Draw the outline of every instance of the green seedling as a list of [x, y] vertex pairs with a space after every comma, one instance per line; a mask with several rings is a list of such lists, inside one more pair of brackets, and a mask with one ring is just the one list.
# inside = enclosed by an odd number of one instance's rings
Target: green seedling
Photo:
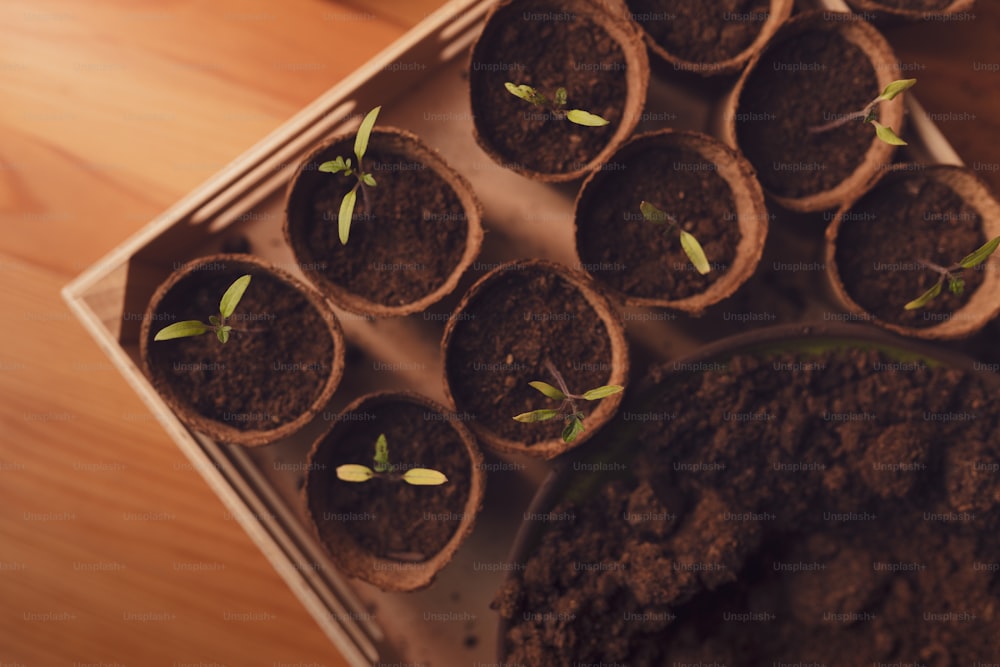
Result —
[[576, 400], [596, 401], [624, 390], [621, 385], [607, 385], [595, 388], [580, 394], [574, 394], [570, 392], [562, 375], [550, 361], [546, 360], [545, 366], [558, 384], [558, 388], [542, 381], [531, 381], [529, 385], [550, 399], [561, 401], [559, 409], [541, 409], [516, 415], [513, 419], [526, 423], [530, 423], [550, 420], [562, 416], [566, 424], [561, 435], [563, 442], [572, 443], [585, 429], [583, 422], [585, 414], [578, 409]]
[[920, 264], [938, 273], [939, 277], [936, 283], [919, 297], [909, 302], [904, 306], [905, 310], [913, 310], [921, 308], [940, 295], [946, 282], [950, 293], [960, 295], [964, 292], [965, 282], [958, 274], [965, 270], [974, 268], [986, 261], [1000, 245], [1000, 237], [996, 237], [951, 266], [945, 267], [929, 261], [920, 260]]
[[210, 316], [208, 324], [195, 320], [179, 321], [162, 329], [154, 336], [154, 341], [160, 341], [201, 335], [210, 331], [214, 332], [221, 343], [228, 342], [231, 331], [245, 331], [240, 329], [236, 329], [227, 323], [227, 319], [232, 315], [243, 296], [251, 280], [251, 275], [244, 275], [235, 280], [227, 289], [220, 300], [219, 314]]
[[573, 123], [584, 126], [593, 127], [605, 126], [610, 122], [602, 117], [584, 110], [576, 109], [565, 110], [567, 103], [567, 92], [565, 88], [561, 87], [556, 90], [554, 98], [550, 99], [533, 87], [523, 84], [517, 85], [510, 82], [505, 82], [505, 89], [513, 95], [534, 105], [548, 110], [554, 118], [568, 120]]
[[342, 481], [359, 483], [366, 482], [375, 477], [380, 477], [396, 481], [401, 480], [411, 485], [420, 486], [429, 486], [445, 484], [448, 480], [444, 474], [436, 470], [425, 468], [412, 468], [399, 475], [394, 472], [394, 468], [389, 462], [387, 440], [385, 434], [380, 434], [376, 440], [374, 460], [374, 469], [359, 464], [346, 464], [336, 467], [336, 475]]
[[856, 120], [861, 120], [874, 126], [877, 138], [890, 145], [901, 146], [908, 145], [888, 126], [882, 125], [876, 120], [878, 104], [883, 101], [891, 101], [898, 95], [916, 84], [917, 79], [906, 79], [904, 80], [896, 80], [888, 84], [880, 94], [860, 110], [847, 114], [838, 119], [825, 124], [809, 127], [808, 132], [813, 133], [822, 133], [836, 128]]
[[681, 228], [676, 219], [647, 201], [641, 201], [640, 206], [640, 211], [645, 220], [655, 224], [667, 225], [668, 231], [675, 229], [679, 232], [681, 247], [698, 272], [703, 275], [707, 274], [711, 271], [711, 267], [701, 245], [693, 235]]
[[338, 156], [333, 160], [325, 162], [319, 165], [319, 171], [335, 174], [339, 173], [349, 177], [354, 176], [356, 181], [353, 187], [342, 199], [338, 216], [338, 230], [340, 241], [343, 246], [347, 244], [358, 192], [362, 192], [366, 211], [371, 210], [368, 192], [367, 188], [376, 187], [376, 181], [372, 174], [364, 170], [363, 159], [367, 149], [372, 130], [381, 107], [381, 105], [371, 110], [364, 118], [357, 132], [354, 149], [356, 164], [352, 164], [352, 159]]

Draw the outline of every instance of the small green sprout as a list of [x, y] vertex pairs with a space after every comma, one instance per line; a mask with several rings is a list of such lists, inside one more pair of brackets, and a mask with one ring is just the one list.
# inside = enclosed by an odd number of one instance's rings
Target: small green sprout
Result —
[[951, 294], [960, 295], [964, 292], [965, 281], [956, 275], [967, 269], [971, 269], [985, 262], [1000, 245], [1000, 237], [996, 237], [965, 257], [957, 263], [948, 267], [944, 267], [929, 261], [920, 261], [919, 263], [939, 274], [939, 278], [933, 286], [917, 298], [909, 302], [904, 306], [904, 310], [913, 310], [921, 308], [940, 295], [946, 281]]
[[711, 267], [701, 245], [694, 236], [680, 227], [676, 219], [647, 201], [641, 201], [640, 210], [643, 216], [647, 221], [657, 224], [668, 224], [668, 229], [677, 229], [679, 233], [681, 246], [683, 250], [699, 273], [704, 276], [711, 271]]
[[366, 210], [370, 210], [367, 187], [376, 187], [376, 181], [372, 174], [364, 171], [363, 160], [374, 124], [381, 108], [379, 105], [367, 113], [361, 124], [356, 135], [354, 151], [357, 162], [354, 166], [350, 157], [337, 156], [334, 160], [325, 162], [319, 165], [319, 171], [336, 174], [341, 173], [345, 176], [353, 176], [357, 179], [352, 189], [346, 194], [341, 202], [338, 217], [338, 230], [340, 240], [343, 246], [347, 243], [357, 197], [357, 191], [361, 190], [364, 200]]
[[562, 416], [566, 424], [561, 435], [563, 442], [572, 443], [585, 430], [583, 422], [585, 414], [579, 410], [575, 401], [578, 399], [590, 401], [599, 400], [622, 391], [623, 387], [619, 385], [607, 385], [595, 388], [580, 394], [574, 394], [570, 392], [562, 375], [550, 361], [546, 360], [545, 365], [558, 384], [558, 388], [541, 381], [531, 381], [529, 385], [550, 399], [562, 401], [559, 409], [541, 409], [516, 415], [513, 419], [525, 423], [545, 421]]
[[411, 485], [420, 486], [426, 486], [441, 485], [448, 481], [444, 474], [436, 470], [425, 468], [412, 468], [400, 475], [393, 474], [393, 467], [389, 462], [387, 440], [385, 434], [380, 434], [376, 440], [374, 460], [374, 469], [359, 464], [346, 464], [336, 467], [336, 475], [342, 481], [359, 483], [368, 481], [374, 477], [384, 477], [388, 479], [404, 481]]
[[602, 117], [584, 110], [577, 109], [563, 110], [567, 103], [567, 92], [565, 88], [561, 87], [557, 89], [552, 101], [533, 87], [523, 84], [517, 85], [506, 81], [505, 88], [511, 94], [536, 106], [548, 109], [552, 114], [554, 118], [560, 119], [564, 118], [578, 125], [593, 127], [605, 126], [610, 122]]
[[889, 127], [881, 124], [876, 120], [878, 104], [883, 101], [891, 101], [898, 95], [916, 84], [917, 79], [906, 79], [904, 80], [896, 80], [888, 84], [879, 96], [875, 98], [861, 109], [843, 116], [828, 123], [807, 128], [810, 133], [820, 133], [834, 129], [854, 120], [861, 120], [874, 126], [877, 137], [885, 143], [896, 146], [904, 146], [908, 144]]
[[184, 337], [191, 337], [214, 331], [218, 339], [222, 343], [228, 342], [233, 327], [226, 323], [243, 296], [251, 280], [251, 275], [243, 275], [230, 285], [221, 298], [219, 308], [219, 314], [210, 316], [208, 324], [195, 320], [179, 321], [162, 329], [154, 336], [154, 341], [161, 341]]

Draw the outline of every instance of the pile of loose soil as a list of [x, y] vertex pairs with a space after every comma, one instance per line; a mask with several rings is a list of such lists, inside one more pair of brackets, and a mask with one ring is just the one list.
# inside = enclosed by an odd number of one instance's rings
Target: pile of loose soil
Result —
[[547, 530], [520, 578], [505, 585], [496, 602], [508, 625], [506, 663], [562, 665], [603, 662], [636, 665], [715, 664], [975, 664], [1000, 656], [1000, 582], [996, 575], [1000, 545], [1000, 432], [992, 399], [996, 386], [973, 374], [914, 361], [900, 362], [873, 351], [853, 350], [805, 357], [786, 353], [763, 359], [741, 355], [698, 374], [663, 376], [662, 395], [649, 406], [624, 408], [623, 417], [640, 425], [634, 436], [642, 451], [626, 464], [634, 477], [606, 482], [584, 502], [563, 501], [548, 516]]
[[878, 0], [879, 5], [896, 9], [930, 11], [947, 9], [952, 4], [954, 0]]

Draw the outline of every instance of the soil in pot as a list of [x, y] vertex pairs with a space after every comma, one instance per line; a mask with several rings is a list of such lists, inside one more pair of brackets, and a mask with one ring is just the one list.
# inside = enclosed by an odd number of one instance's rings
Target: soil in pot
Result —
[[[606, 147], [623, 121], [627, 93], [625, 56], [621, 47], [609, 33], [583, 13], [575, 14], [558, 5], [542, 3], [522, 3], [522, 7], [512, 7], [502, 14], [503, 22], [476, 47], [470, 67], [471, 96], [477, 131], [500, 155], [501, 160], [531, 171], [548, 174], [571, 172], [581, 169]], [[599, 115], [610, 122], [602, 127], [584, 127], [555, 116], [550, 112], [511, 95], [504, 87], [505, 82], [530, 85], [551, 100], [560, 86], [567, 90], [567, 109], [577, 108]]]
[[713, 63], [727, 60], [738, 55], [754, 41], [768, 18], [771, 4], [769, 0], [721, 0], [709, 3], [702, 0], [626, 0], [634, 18], [666, 52], [692, 63]]
[[[377, 181], [376, 188], [365, 188], [368, 198], [359, 195], [347, 245], [341, 245], [338, 235], [338, 214], [343, 197], [356, 183], [355, 179], [324, 173], [307, 174], [290, 202], [288, 214], [296, 234], [301, 236], [310, 256], [308, 269], [320, 271], [330, 282], [370, 302], [392, 307], [413, 303], [440, 288], [459, 265], [464, 255], [469, 223], [461, 201], [451, 186], [433, 169], [407, 156], [380, 148], [379, 133], [375, 132], [364, 162]], [[352, 153], [354, 138], [350, 137], [326, 149], [320, 161]]]
[[931, 11], [947, 9], [955, 0], [877, 0], [877, 4], [883, 6], [897, 9]]
[[858, 121], [825, 132], [811, 133], [808, 129], [862, 108], [878, 95], [878, 81], [870, 60], [860, 48], [833, 30], [809, 30], [768, 47], [747, 80], [739, 102], [736, 129], [740, 148], [757, 170], [762, 185], [773, 194], [792, 199], [828, 190], [845, 180], [862, 162], [873, 140], [874, 130], [871, 124]]
[[921, 260], [949, 267], [985, 243], [981, 219], [976, 210], [948, 186], [917, 171], [886, 178], [847, 211], [837, 236], [836, 257], [837, 271], [846, 291], [857, 304], [883, 321], [915, 328], [930, 327], [940, 323], [964, 304], [985, 279], [981, 270], [966, 270], [960, 274], [966, 285], [962, 295], [954, 295], [946, 287], [939, 296], [921, 309], [906, 311], [903, 306], [933, 286], [939, 277], [937, 273], [920, 265]]
[[[614, 164], [614, 169], [597, 174], [594, 188], [577, 207], [577, 247], [583, 265], [609, 286], [630, 297], [681, 299], [704, 291], [728, 270], [735, 258], [741, 236], [736, 219], [736, 208], [731, 189], [714, 165], [695, 150], [682, 147], [651, 146]], [[648, 201], [675, 218], [683, 229], [698, 238], [713, 269], [706, 275], [697, 273], [681, 246], [677, 230], [646, 221], [640, 213], [641, 200]]]
[[[163, 395], [172, 396], [184, 406], [191, 406], [196, 413], [241, 431], [270, 430], [289, 423], [307, 412], [323, 391], [335, 361], [334, 343], [322, 316], [304, 295], [262, 269], [229, 261], [225, 270], [213, 270], [213, 262], [185, 276], [161, 299], [149, 332], [148, 361], [154, 384]], [[192, 320], [207, 321], [208, 316], [219, 311], [219, 298], [236, 278], [247, 273], [253, 278], [229, 322], [235, 328], [228, 342], [222, 345], [214, 334], [163, 341], [152, 341], [154, 334], [173, 321]]]
[[[448, 344], [445, 362], [450, 391], [460, 411], [474, 415], [477, 424], [510, 441], [532, 444], [559, 437], [565, 423], [560, 419], [528, 424], [515, 421], [514, 415], [539, 409], [559, 407], [527, 384], [538, 379], [556, 385], [545, 365], [546, 358], [559, 370], [571, 391], [578, 393], [607, 384], [612, 371], [612, 347], [607, 328], [580, 290], [560, 275], [542, 267], [517, 265], [499, 275], [466, 306], [454, 328]], [[601, 402], [578, 401], [578, 407], [588, 416]]]
[[[321, 448], [311, 463], [325, 478], [318, 487], [324, 511], [315, 518], [322, 534], [322, 521], [344, 521], [350, 526], [351, 535], [358, 545], [378, 558], [417, 562], [426, 560], [442, 550], [462, 523], [470, 491], [472, 463], [459, 435], [444, 417], [425, 406], [401, 401], [365, 406], [356, 421], [352, 419], [349, 427], [338, 430], [337, 439]], [[390, 463], [401, 473], [412, 467], [431, 468], [445, 474], [449, 481], [439, 486], [414, 486], [404, 482], [377, 478], [364, 483], [345, 482], [336, 478], [335, 471], [338, 465], [357, 464], [372, 467], [375, 443], [381, 433], [386, 435]], [[310, 484], [319, 480], [318, 473], [312, 472]], [[328, 549], [337, 550], [338, 544], [327, 544]]]
[[607, 479], [584, 500], [567, 500], [554, 506], [539, 546], [526, 563], [522, 577], [507, 583], [497, 603], [508, 620], [506, 663], [566, 665], [583, 663], [760, 665], [781, 662], [808, 664], [971, 664], [995, 658], [999, 651], [997, 554], [1000, 549], [1000, 433], [992, 400], [996, 386], [971, 373], [856, 349], [804, 356], [784, 352], [764, 358], [740, 355], [697, 374], [663, 376], [664, 392], [632, 435], [643, 450], [628, 466], [634, 478]]

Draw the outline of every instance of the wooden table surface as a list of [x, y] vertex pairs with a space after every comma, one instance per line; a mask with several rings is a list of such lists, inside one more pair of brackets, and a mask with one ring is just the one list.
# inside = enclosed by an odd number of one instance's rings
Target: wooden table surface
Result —
[[[420, 20], [443, 0], [284, 0], [281, 4], [262, 0], [3, 0], [0, 8], [0, 343], [0, 665], [59, 666], [108, 665], [344, 665], [342, 659], [282, 581], [62, 303], [58, 291], [70, 279]], [[1000, 191], [1000, 2], [980, 0], [973, 20], [916, 24], [887, 30], [900, 58], [920, 81], [915, 91], [963, 157]]]

